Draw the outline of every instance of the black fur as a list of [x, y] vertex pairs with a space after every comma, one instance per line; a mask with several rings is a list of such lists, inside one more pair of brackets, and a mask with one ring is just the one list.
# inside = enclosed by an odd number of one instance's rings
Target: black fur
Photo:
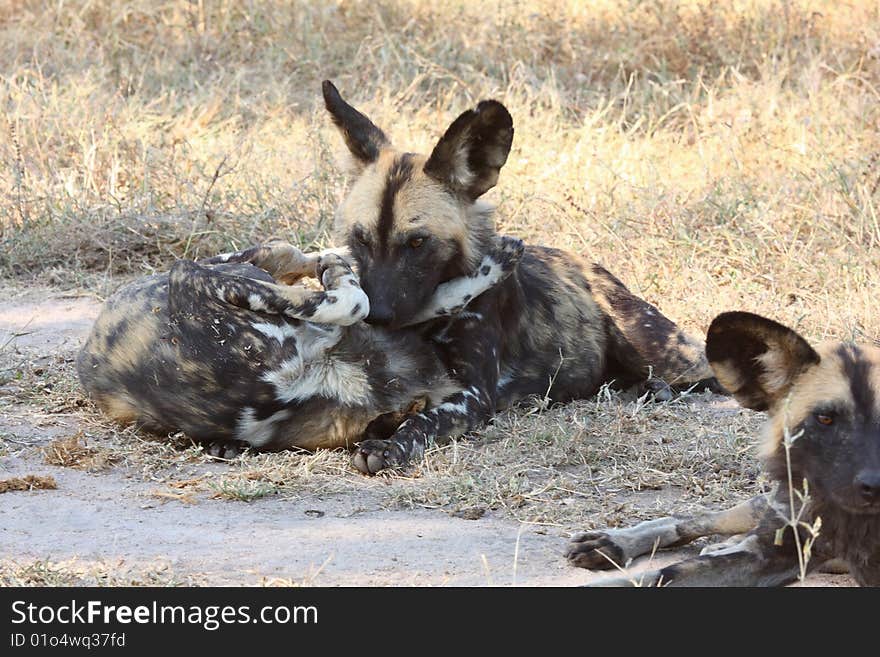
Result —
[[321, 84], [326, 108], [331, 115], [335, 125], [341, 130], [347, 145], [352, 154], [363, 164], [374, 162], [378, 157], [381, 150], [390, 145], [386, 135], [366, 117], [343, 100], [335, 86], [327, 79]]

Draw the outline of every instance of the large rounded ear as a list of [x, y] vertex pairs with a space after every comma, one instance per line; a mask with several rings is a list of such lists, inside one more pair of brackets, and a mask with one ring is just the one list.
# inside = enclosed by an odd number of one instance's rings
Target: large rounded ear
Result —
[[379, 156], [381, 150], [390, 147], [390, 143], [386, 135], [363, 114], [350, 105], [342, 98], [337, 89], [328, 79], [322, 82], [322, 90], [326, 108], [335, 124], [340, 131], [350, 152], [358, 165], [362, 167], [375, 161]]
[[707, 357], [718, 381], [745, 407], [757, 410], [772, 408], [786, 396], [796, 378], [808, 368], [820, 362], [820, 357], [804, 338], [791, 329], [776, 322], [751, 313], [741, 312], [726, 312], [717, 316], [708, 329], [706, 345]]
[[506, 162], [511, 146], [514, 132], [512, 118], [505, 106], [493, 99], [479, 102], [476, 108], [463, 113], [452, 123], [435, 147], [424, 168], [426, 174], [473, 201], [494, 186], [498, 179], [500, 169]]

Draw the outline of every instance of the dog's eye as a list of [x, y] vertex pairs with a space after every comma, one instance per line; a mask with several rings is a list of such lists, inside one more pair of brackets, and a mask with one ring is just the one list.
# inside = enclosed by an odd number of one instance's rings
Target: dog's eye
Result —
[[410, 248], [416, 249], [420, 247], [424, 244], [426, 238], [422, 237], [416, 237], [409, 240], [409, 244]]
[[824, 426], [831, 426], [834, 422], [834, 418], [832, 415], [824, 414], [816, 414], [815, 417], [818, 423]]
[[369, 246], [369, 238], [364, 231], [360, 230], [356, 230], [354, 233], [354, 237], [357, 242], [365, 246]]

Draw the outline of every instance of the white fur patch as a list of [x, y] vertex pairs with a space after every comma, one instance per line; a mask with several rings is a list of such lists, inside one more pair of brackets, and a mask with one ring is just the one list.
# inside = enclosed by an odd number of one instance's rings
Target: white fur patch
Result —
[[250, 294], [248, 297], [248, 306], [250, 310], [257, 311], [264, 311], [268, 308], [264, 302], [261, 296], [257, 294]]
[[291, 410], [283, 409], [264, 419], [260, 420], [256, 419], [255, 409], [246, 406], [240, 414], [236, 428], [236, 435], [238, 439], [246, 442], [255, 447], [262, 447], [271, 441], [275, 435], [276, 425], [289, 419], [291, 415]]
[[270, 338], [275, 338], [281, 345], [286, 339], [297, 337], [297, 332], [295, 328], [287, 324], [278, 325], [266, 322], [251, 323], [251, 327]]
[[[478, 266], [476, 276], [463, 276], [438, 285], [433, 295], [425, 306], [407, 325], [412, 325], [424, 322], [438, 317], [450, 315], [453, 308], [461, 310], [472, 300], [495, 285], [504, 278], [504, 273], [500, 264], [491, 255], [485, 255]], [[472, 313], [471, 318], [483, 319], [478, 313]], [[488, 273], [482, 273], [483, 267], [488, 267]]]
[[508, 385], [514, 380], [514, 376], [513, 371], [509, 369], [505, 369], [499, 373], [498, 385], [497, 386], [499, 391]]
[[285, 403], [296, 400], [305, 400], [316, 396], [336, 400], [342, 404], [354, 406], [365, 406], [370, 404], [371, 398], [368, 379], [364, 370], [356, 365], [328, 360], [311, 362], [299, 368], [289, 361], [285, 362], [281, 369], [265, 375], [264, 380], [275, 385], [277, 396], [280, 401]]
[[442, 403], [430, 411], [436, 416], [442, 412], [453, 413], [459, 415], [467, 415], [469, 406], [468, 400], [473, 399], [478, 402], [480, 398], [479, 390], [475, 386], [457, 393], [464, 399], [458, 402], [451, 402], [449, 401]]
[[296, 355], [284, 361], [279, 368], [264, 375], [263, 380], [273, 385], [276, 391], [276, 398], [283, 403], [320, 396], [347, 405], [368, 405], [372, 402], [368, 378], [363, 368], [354, 364], [341, 362], [327, 356], [326, 352], [338, 343], [342, 331], [335, 327], [313, 327], [305, 324], [298, 333], [300, 350]]
[[468, 159], [469, 151], [467, 145], [469, 139], [462, 139], [461, 144], [452, 152], [451, 182], [455, 185], [465, 188], [469, 186], [474, 180], [474, 173], [468, 168]]
[[430, 411], [433, 415], [438, 415], [441, 413], [453, 413], [459, 415], [467, 415], [468, 407], [466, 401], [457, 403], [447, 402], [441, 404]]
[[366, 317], [369, 313], [369, 300], [367, 296], [357, 283], [356, 279], [347, 278], [342, 280], [343, 285], [327, 293], [327, 299], [336, 299], [332, 302], [325, 301], [319, 304], [314, 314], [306, 320], [310, 322], [332, 324], [344, 326], [352, 325]]

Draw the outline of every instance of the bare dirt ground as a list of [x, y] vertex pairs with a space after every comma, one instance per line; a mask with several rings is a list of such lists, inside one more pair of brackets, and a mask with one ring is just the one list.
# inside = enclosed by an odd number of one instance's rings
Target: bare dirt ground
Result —
[[[72, 361], [101, 305], [95, 294], [46, 288], [5, 289], [0, 321], [0, 479], [37, 475], [54, 477], [58, 489], [4, 493], [0, 499], [0, 583], [13, 584], [442, 585], [579, 585], [603, 575], [569, 567], [562, 556], [570, 531], [657, 513], [660, 508], [696, 508], [680, 486], [646, 481], [636, 487], [603, 484], [600, 465], [604, 458], [563, 467], [571, 488], [543, 472], [516, 493], [497, 490], [503, 478], [533, 462], [547, 444], [532, 430], [532, 446], [513, 450], [505, 462], [494, 462], [501, 479], [481, 483], [479, 469], [493, 466], [491, 451], [498, 442], [461, 442], [413, 470], [393, 477], [366, 479], [347, 468], [345, 454], [251, 456], [232, 463], [212, 462], [193, 447], [167, 445], [105, 424], [76, 390]], [[722, 397], [691, 402], [708, 418], [740, 418], [740, 411]], [[630, 572], [695, 553], [690, 548], [639, 560]], [[848, 577], [811, 577], [806, 584], [848, 585]], [[596, 507], [585, 483], [604, 490], [609, 506]], [[633, 403], [612, 397], [603, 403], [620, 408]], [[638, 429], [630, 429], [629, 437], [638, 441]], [[551, 443], [544, 456], [560, 447]]]

